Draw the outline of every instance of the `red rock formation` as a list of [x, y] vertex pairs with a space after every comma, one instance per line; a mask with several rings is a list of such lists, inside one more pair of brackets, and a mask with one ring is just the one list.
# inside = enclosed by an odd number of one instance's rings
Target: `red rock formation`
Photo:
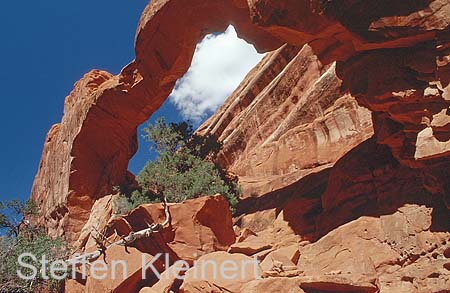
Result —
[[54, 126], [49, 133], [45, 144], [40, 166], [34, 182], [31, 198], [41, 205], [42, 211], [41, 222], [45, 223], [51, 235], [59, 235], [66, 234], [70, 240], [76, 240], [81, 229], [88, 219], [90, 211], [95, 200], [111, 193], [114, 186], [127, 182], [129, 175], [127, 171], [128, 162], [137, 149], [136, 126], [145, 121], [149, 114], [156, 110], [159, 105], [153, 105], [141, 85], [130, 85], [128, 81], [139, 80], [140, 76], [133, 71], [133, 64], [123, 70], [119, 77], [114, 77], [105, 72], [93, 71], [85, 75], [80, 81], [76, 83], [74, 89], [66, 99], [64, 115], [60, 124]]
[[[188, 69], [196, 44], [209, 32], [222, 31], [232, 22], [240, 34], [262, 51], [277, 50], [269, 54], [248, 76], [219, 111], [198, 132], [217, 135], [225, 144], [219, 158], [221, 165], [239, 176], [247, 196], [254, 194], [239, 204], [235, 229], [244, 231], [236, 245], [228, 210], [219, 198], [196, 205], [191, 202], [171, 207], [173, 215], [172, 230], [138, 243], [138, 248], [151, 256], [162, 249], [171, 252], [173, 258], [189, 259], [189, 255], [196, 251], [204, 259], [245, 258], [254, 255], [261, 261], [263, 280], [246, 279], [244, 283], [209, 279], [197, 281], [191, 277], [184, 283], [159, 283], [155, 280], [140, 282], [136, 274], [140, 269], [138, 265], [124, 283], [96, 283], [93, 279], [84, 284], [67, 283], [71, 288], [136, 291], [144, 286], [189, 292], [258, 291], [262, 288], [278, 288], [296, 292], [443, 292], [449, 288], [449, 231], [450, 185], [449, 176], [450, 40], [449, 36], [450, 4], [449, 0], [385, 1], [212, 0], [157, 0], [150, 3], [143, 13], [136, 36], [136, 60], [115, 77], [105, 72], [93, 71], [80, 80], [66, 100], [64, 118], [49, 131], [31, 197], [43, 206], [41, 220], [52, 235], [63, 234], [86, 250], [93, 243], [89, 235], [90, 227], [108, 223], [110, 194], [113, 186], [129, 181], [126, 164], [136, 150], [136, 128], [160, 106], [170, 93], [175, 83]], [[135, 211], [124, 219], [113, 221], [124, 234], [142, 226], [142, 217], [156, 222], [162, 211], [148, 205]], [[358, 106], [355, 101], [373, 112], [374, 138], [360, 144], [372, 134], [368, 111]], [[212, 220], [219, 215], [224, 218], [219, 222]], [[97, 214], [106, 209], [106, 216]]]
[[[268, 276], [289, 279], [287, 286], [297, 286], [308, 292], [313, 289], [334, 292], [349, 292], [364, 284], [373, 284], [367, 287], [369, 292], [425, 292], [445, 292], [449, 285], [450, 272], [447, 268], [449, 260], [445, 255], [450, 243], [450, 216], [442, 201], [442, 193], [447, 192], [429, 177], [433, 170], [423, 171], [402, 166], [394, 158], [387, 147], [378, 145], [373, 138], [348, 153], [328, 172], [323, 175], [327, 178], [322, 184], [324, 188], [318, 192], [313, 187], [305, 188], [302, 183], [310, 178], [304, 178], [283, 192], [282, 198], [276, 192], [257, 199], [249, 199], [250, 205], [243, 205], [246, 212], [236, 224], [254, 229], [260, 242], [272, 235], [275, 227], [279, 234], [266, 242], [272, 245], [248, 255], [256, 255], [262, 260], [263, 274]], [[292, 269], [292, 259], [294, 255], [290, 248], [293, 242], [282, 242], [283, 235], [298, 235], [297, 246], [300, 256], [297, 265]], [[230, 247], [249, 247], [256, 241], [254, 236]], [[315, 282], [306, 286], [302, 282], [304, 276], [317, 278]], [[248, 286], [272, 285], [270, 280], [252, 282]], [[430, 185], [434, 186], [433, 190], [428, 189]], [[268, 221], [263, 221], [269, 217], [273, 218]]]
[[[252, 259], [247, 256], [240, 254], [230, 254], [223, 252], [216, 252], [202, 257], [197, 261], [197, 266], [186, 272], [186, 277], [179, 291], [181, 293], [222, 292], [240, 292], [243, 285], [252, 280], [260, 278], [261, 272], [258, 264], [252, 261]], [[219, 268], [228, 262], [233, 266], [233, 264], [241, 266], [239, 270], [231, 271], [231, 274], [239, 275], [239, 278], [226, 278], [220, 277], [219, 269], [215, 269], [211, 267], [206, 267], [206, 263], [213, 261], [218, 266], [215, 268]], [[199, 270], [199, 272], [195, 272], [195, 268], [205, 266], [205, 270]]]
[[[38, 173], [30, 197], [40, 204], [43, 211], [39, 221], [47, 226], [51, 235], [67, 235], [69, 239], [76, 240], [84, 223], [88, 220], [91, 207], [96, 199], [111, 193], [113, 186], [119, 185], [125, 181], [128, 161], [133, 156], [137, 149], [136, 129], [160, 106], [170, 93], [177, 79], [186, 72], [190, 64], [196, 44], [209, 32], [224, 31], [232, 19], [239, 31], [243, 31], [250, 40], [259, 40], [259, 48], [263, 50], [274, 49], [283, 43], [251, 23], [248, 17], [248, 9], [243, 1], [211, 1], [205, 6], [203, 2], [194, 3], [190, 1], [152, 1], [143, 13], [136, 37], [136, 61], [125, 67], [119, 75], [114, 77], [107, 73], [95, 71], [88, 74], [76, 84], [74, 90], [66, 100], [65, 113], [59, 126], [53, 127], [48, 136]], [[191, 13], [196, 16], [177, 17], [177, 11], [189, 12], [184, 7], [192, 7]], [[207, 17], [208, 13], [212, 8], [222, 12], [214, 19]], [[185, 40], [169, 40], [168, 36]]]
[[333, 0], [324, 2], [317, 0], [307, 1], [285, 0], [281, 1], [273, 0], [250, 0], [249, 4], [252, 21], [259, 26], [263, 27], [277, 37], [292, 44], [300, 45], [309, 43], [326, 63], [336, 60], [344, 60], [358, 52], [384, 48], [410, 47], [427, 40], [433, 40], [450, 25], [450, 18], [448, 14], [449, 4], [447, 0], [421, 0], [407, 3], [401, 0], [387, 1], [367, 1]]
[[300, 49], [294, 47], [286, 46], [268, 55], [247, 77], [220, 109], [199, 128], [198, 132], [216, 136], [224, 145], [218, 157], [223, 168], [238, 176], [245, 196], [258, 196], [288, 185], [308, 175], [332, 166], [340, 157], [373, 134], [370, 112], [359, 106], [353, 97], [340, 93], [341, 81], [336, 77], [334, 64], [330, 66], [323, 66], [308, 45]]
[[[105, 261], [98, 260], [109, 267], [107, 278], [99, 279], [88, 275], [87, 280], [70, 281], [66, 287], [66, 291], [70, 292], [81, 285], [85, 285], [88, 292], [107, 292], [115, 290], [119, 292], [133, 292], [138, 291], [146, 285], [153, 285], [158, 281], [150, 269], [147, 275], [148, 279], [142, 281], [142, 260], [143, 256], [149, 262], [160, 253], [168, 255], [170, 264], [182, 259], [192, 264], [194, 260], [206, 254], [218, 251], [226, 251], [235, 241], [235, 236], [232, 226], [232, 219], [228, 204], [224, 198], [219, 196], [201, 198], [187, 201], [182, 204], [170, 204], [171, 217], [170, 226], [151, 238], [137, 241], [130, 250], [119, 246], [114, 246], [106, 251]], [[149, 223], [163, 223], [165, 215], [161, 204], [142, 205], [125, 216], [114, 219], [108, 222], [104, 234], [112, 241], [116, 237], [115, 233], [126, 236], [132, 231], [136, 232], [147, 228]], [[121, 275], [113, 278], [111, 265], [113, 261], [126, 261], [126, 276]], [[164, 272], [165, 255], [157, 258], [156, 264], [160, 272]], [[89, 240], [84, 247], [87, 252], [96, 250], [95, 242]]]
[[[136, 40], [136, 62], [130, 65], [117, 77], [112, 77], [105, 73], [94, 73], [80, 81], [68, 100], [68, 110], [59, 128], [65, 131], [59, 132], [53, 127], [31, 197], [44, 204], [45, 220], [54, 222], [52, 228], [61, 234], [61, 226], [68, 226], [73, 240], [78, 236], [80, 223], [85, 222], [94, 200], [108, 193], [113, 185], [120, 184], [126, 174], [126, 163], [135, 151], [135, 128], [160, 106], [173, 87], [175, 82], [188, 68], [196, 44], [207, 32], [224, 30], [228, 23], [233, 22], [240, 33], [262, 50], [274, 48], [284, 41], [299, 45], [308, 41], [323, 62], [328, 62], [331, 56], [335, 59], [345, 59], [356, 51], [371, 50], [381, 47], [411, 46], [432, 39], [438, 48], [445, 48], [445, 37], [438, 31], [445, 29], [449, 21], [445, 13], [448, 6], [447, 1], [418, 1], [412, 5], [404, 5], [399, 2], [366, 3], [330, 1], [325, 4], [318, 1], [250, 1], [250, 17], [244, 1], [217, 1], [208, 4], [178, 1], [153, 1], [145, 10], [139, 25]], [[417, 158], [429, 157], [446, 150], [447, 144], [435, 140], [426, 130], [419, 137], [419, 143], [431, 145], [436, 151], [418, 151]], [[337, 65], [346, 86], [354, 79], [345, 75], [346, 63]], [[433, 125], [435, 129], [445, 129], [445, 116]], [[447, 72], [445, 58], [440, 60], [437, 72]], [[426, 47], [424, 52], [434, 58], [442, 56]], [[220, 11], [215, 19], [209, 17], [207, 11]], [[360, 94], [353, 88], [361, 84], [357, 81], [355, 86], [348, 85], [353, 94]], [[446, 103], [441, 103], [437, 110], [442, 110]], [[104, 129], [115, 129], [111, 134]], [[406, 15], [402, 18], [395, 18], [396, 15]], [[407, 90], [417, 90], [414, 85]], [[178, 17], [181, 10], [185, 17]], [[369, 56], [382, 54], [377, 51]], [[430, 113], [442, 113], [435, 110]], [[86, 99], [87, 103], [79, 102]]]
[[433, 159], [447, 156], [449, 150], [446, 136], [439, 133], [445, 133], [445, 128], [448, 123], [447, 109], [450, 105], [450, 101], [446, 98], [448, 84], [447, 77], [441, 73], [448, 71], [448, 64], [438, 60], [445, 60], [450, 52], [438, 49], [435, 41], [420, 44], [412, 48], [404, 49], [392, 49], [360, 54], [344, 62], [339, 63], [337, 67], [338, 75], [345, 80], [344, 84], [357, 98], [359, 102], [376, 112], [381, 112], [375, 115], [375, 123], [379, 142], [390, 146], [396, 158], [408, 165], [420, 167]]
[[355, 221], [340, 227], [315, 243], [301, 249], [301, 254], [298, 266], [306, 275], [318, 276], [338, 276], [350, 280], [372, 282], [376, 279], [376, 284], [381, 292], [444, 292], [450, 288], [450, 271], [444, 268], [448, 260], [443, 255], [450, 233], [433, 229], [433, 208], [417, 205], [405, 205], [393, 214], [386, 215], [379, 217], [362, 217]]

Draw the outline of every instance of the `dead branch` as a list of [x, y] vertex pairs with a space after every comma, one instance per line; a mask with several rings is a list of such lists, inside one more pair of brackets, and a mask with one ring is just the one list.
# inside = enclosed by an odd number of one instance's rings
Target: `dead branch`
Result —
[[[157, 233], [162, 231], [170, 222], [170, 216], [168, 204], [165, 197], [163, 201], [165, 216], [165, 220], [163, 223], [148, 225], [148, 228], [140, 231], [134, 232], [130, 232], [127, 236], [121, 237], [121, 239], [106, 246], [102, 244], [97, 251], [80, 255], [75, 256], [66, 262], [66, 263], [74, 265], [82, 263], [88, 263], [97, 260], [101, 255], [105, 254], [105, 251], [113, 246], [123, 246], [126, 248], [138, 240], [150, 237], [153, 233]], [[105, 236], [99, 233], [98, 237], [94, 237], [97, 244], [106, 238]]]

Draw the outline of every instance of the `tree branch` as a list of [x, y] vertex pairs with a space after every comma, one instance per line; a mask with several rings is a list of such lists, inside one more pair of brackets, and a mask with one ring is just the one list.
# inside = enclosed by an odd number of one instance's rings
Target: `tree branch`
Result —
[[87, 262], [91, 262], [97, 259], [108, 249], [114, 246], [122, 246], [127, 247], [136, 241], [142, 239], [150, 237], [154, 233], [162, 231], [170, 222], [170, 216], [168, 204], [165, 196], [163, 201], [165, 216], [165, 221], [162, 223], [150, 225], [149, 228], [136, 232], [131, 232], [126, 236], [117, 241], [110, 244], [104, 249], [100, 249], [96, 251], [76, 256], [66, 261], [66, 263], [74, 265], [83, 263]]

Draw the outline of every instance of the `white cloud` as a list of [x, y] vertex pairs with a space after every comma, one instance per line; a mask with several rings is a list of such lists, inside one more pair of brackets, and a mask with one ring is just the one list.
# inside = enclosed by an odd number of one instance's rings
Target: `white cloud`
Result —
[[248, 72], [263, 58], [264, 54], [258, 54], [253, 46], [238, 38], [234, 27], [230, 26], [223, 34], [206, 36], [197, 46], [191, 66], [186, 74], [178, 81], [176, 86], [170, 97], [170, 101], [176, 105], [184, 119], [188, 119], [196, 123], [198, 123], [216, 110], [240, 83]]

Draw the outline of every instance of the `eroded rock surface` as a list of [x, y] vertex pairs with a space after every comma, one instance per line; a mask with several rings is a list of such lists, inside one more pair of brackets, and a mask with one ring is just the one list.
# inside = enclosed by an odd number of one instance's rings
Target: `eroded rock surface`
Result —
[[450, 271], [444, 268], [449, 261], [444, 255], [444, 251], [448, 248], [450, 233], [439, 229], [433, 230], [433, 209], [427, 206], [413, 205], [406, 205], [399, 208], [394, 214], [384, 215], [380, 217], [362, 217], [357, 220], [342, 226], [333, 231], [315, 243], [301, 249], [301, 255], [298, 265], [305, 275], [330, 275], [343, 277], [354, 281], [365, 280], [372, 283], [375, 279], [380, 292], [444, 292], [450, 288]]
[[[143, 13], [136, 36], [136, 59], [117, 76], [94, 70], [80, 80], [66, 99], [63, 120], [49, 130], [31, 197], [43, 206], [39, 221], [45, 225], [50, 235], [64, 235], [85, 252], [92, 248], [92, 227], [104, 228], [110, 215], [110, 196], [114, 186], [132, 181], [126, 165], [137, 149], [136, 130], [167, 98], [177, 81], [188, 69], [196, 45], [206, 34], [223, 30], [233, 22], [239, 35], [252, 43], [262, 52], [270, 51], [219, 110], [199, 129], [199, 133], [216, 135], [224, 144], [218, 162], [231, 173], [237, 175], [244, 188], [244, 197], [233, 223], [224, 199], [213, 197], [170, 206], [173, 217], [171, 229], [137, 244], [136, 249], [151, 256], [169, 250], [173, 259], [186, 259], [194, 270], [197, 257], [216, 260], [257, 258], [261, 276], [234, 282], [210, 279], [197, 281], [191, 277], [185, 282], [149, 280], [140, 281], [137, 275], [141, 268], [136, 265], [124, 282], [67, 282], [69, 292], [102, 290], [120, 292], [171, 290], [189, 292], [257, 292], [261, 290], [278, 290], [296, 292], [444, 292], [449, 289], [450, 251], [449, 223], [450, 193], [449, 169], [450, 81], [450, 4], [448, 0], [384, 1], [211, 0], [152, 0]], [[124, 234], [143, 227], [142, 218], [154, 223], [164, 215], [160, 206], [142, 206], [128, 216], [111, 221]], [[248, 231], [239, 235], [237, 244], [235, 231]], [[107, 254], [123, 256], [120, 252], [111, 251]], [[131, 254], [126, 260], [135, 263]]]
[[[172, 265], [181, 259], [191, 266], [194, 261], [203, 256], [214, 252], [225, 251], [234, 243], [236, 238], [232, 226], [232, 220], [229, 205], [222, 196], [212, 196], [186, 201], [181, 204], [170, 204], [170, 211], [171, 217], [170, 226], [146, 239], [135, 242], [130, 249], [122, 246], [114, 246], [107, 250], [105, 257], [95, 261], [101, 263], [96, 266], [106, 265], [107, 269], [106, 278], [93, 277], [89, 273], [87, 280], [79, 279], [68, 283], [67, 291], [69, 292], [83, 286], [87, 292], [135, 292], [148, 285], [155, 285], [159, 287], [170, 286], [161, 283], [151, 268], [143, 265], [151, 263], [155, 257], [154, 266], [161, 274], [168, 268], [164, 265]], [[136, 232], [146, 229], [148, 225], [162, 223], [165, 219], [163, 204], [150, 204], [141, 206], [122, 217], [112, 218], [101, 228], [101, 232], [111, 243], [117, 240], [119, 236], [127, 236], [132, 231]], [[94, 237], [99, 238], [98, 234], [92, 234], [85, 245], [83, 250], [77, 253], [91, 252], [98, 249]], [[117, 276], [112, 275], [112, 263], [125, 260], [126, 276], [122, 273], [123, 267], [116, 271]], [[147, 279], [142, 280], [143, 271], [145, 267]], [[91, 273], [90, 266], [86, 272]]]
[[288, 185], [308, 175], [330, 167], [344, 154], [373, 134], [371, 114], [368, 110], [359, 106], [354, 98], [340, 92], [341, 80], [335, 75], [335, 63], [324, 67], [309, 46], [305, 46], [300, 49], [290, 46], [285, 46], [267, 56], [245, 79], [240, 86], [228, 99], [220, 109], [199, 128], [198, 133], [215, 135], [224, 145], [219, 155], [219, 161], [223, 168], [238, 176], [245, 196], [259, 196]]
[[[276, 78], [266, 78], [255, 87], [256, 92], [267, 89], [256, 101], [282, 93], [280, 98], [276, 97], [274, 107], [279, 111], [285, 110], [289, 119], [274, 116], [263, 125], [261, 119], [249, 120], [252, 128], [262, 126], [262, 138], [250, 140], [250, 145], [235, 168], [243, 183], [248, 175], [249, 193], [261, 194], [269, 190], [261, 185], [274, 184], [273, 190], [302, 177], [295, 170], [311, 171], [311, 167], [334, 161], [346, 151], [341, 142], [331, 145], [324, 143], [324, 151], [336, 148], [331, 160], [321, 158], [320, 139], [325, 127], [332, 127], [330, 141], [349, 136], [360, 122], [367, 123], [354, 118], [361, 110], [351, 101], [338, 105], [330, 104], [330, 96], [320, 94], [324, 84], [332, 88], [338, 85], [338, 79], [333, 80], [331, 61], [339, 60], [336, 66], [338, 75], [347, 89], [364, 105], [375, 111], [385, 113], [376, 116], [380, 142], [389, 144], [398, 158], [410, 164], [418, 160], [446, 156], [448, 146], [445, 133], [447, 101], [447, 42], [445, 30], [449, 21], [446, 12], [449, 6], [447, 1], [417, 1], [412, 5], [395, 2], [372, 3], [332, 1], [251, 1], [248, 8], [246, 1], [209, 1], [206, 6], [203, 2], [171, 1], [152, 1], [143, 13], [136, 36], [136, 60], [115, 77], [103, 72], [94, 71], [81, 80], [67, 99], [65, 115], [60, 125], [53, 127], [49, 135], [31, 197], [44, 205], [41, 222], [47, 221], [51, 234], [62, 234], [64, 229], [71, 239], [77, 239], [95, 199], [110, 193], [112, 187], [125, 181], [126, 164], [136, 149], [136, 127], [158, 108], [171, 91], [177, 79], [185, 73], [191, 60], [196, 43], [209, 32], [224, 30], [230, 22], [234, 23], [239, 34], [256, 45], [260, 51], [275, 49], [285, 41], [300, 48], [308, 41], [321, 64], [317, 64], [312, 55], [285, 56], [280, 66], [304, 68], [286, 76], [279, 76], [274, 69], [268, 69]], [[277, 158], [274, 171], [273, 143], [279, 141], [280, 153], [289, 152], [316, 137], [319, 143], [304, 153], [319, 158], [299, 162], [299, 155]], [[284, 132], [302, 126], [311, 128], [301, 130], [292, 147], [292, 135], [283, 138]], [[272, 178], [259, 185], [252, 176], [262, 173]], [[259, 154], [269, 157], [268, 166], [262, 164], [257, 171]], [[298, 107], [315, 114], [311, 117], [299, 115]], [[347, 107], [348, 114], [339, 116], [333, 111]], [[392, 99], [409, 100], [392, 106]], [[209, 17], [209, 11], [221, 11], [213, 18]], [[372, 100], [383, 99], [380, 107]], [[384, 84], [376, 81], [377, 77], [386, 80]], [[352, 133], [362, 139], [367, 133], [361, 134]], [[236, 140], [239, 135], [234, 134], [229, 140]], [[251, 175], [239, 174], [243, 169]], [[242, 118], [250, 118], [244, 111]], [[413, 49], [397, 49], [408, 46]], [[303, 101], [309, 98], [312, 104]], [[244, 168], [251, 163], [253, 168]], [[275, 83], [275, 88], [267, 83]], [[111, 133], [104, 129], [114, 129]], [[327, 110], [332, 112], [326, 117]]]

